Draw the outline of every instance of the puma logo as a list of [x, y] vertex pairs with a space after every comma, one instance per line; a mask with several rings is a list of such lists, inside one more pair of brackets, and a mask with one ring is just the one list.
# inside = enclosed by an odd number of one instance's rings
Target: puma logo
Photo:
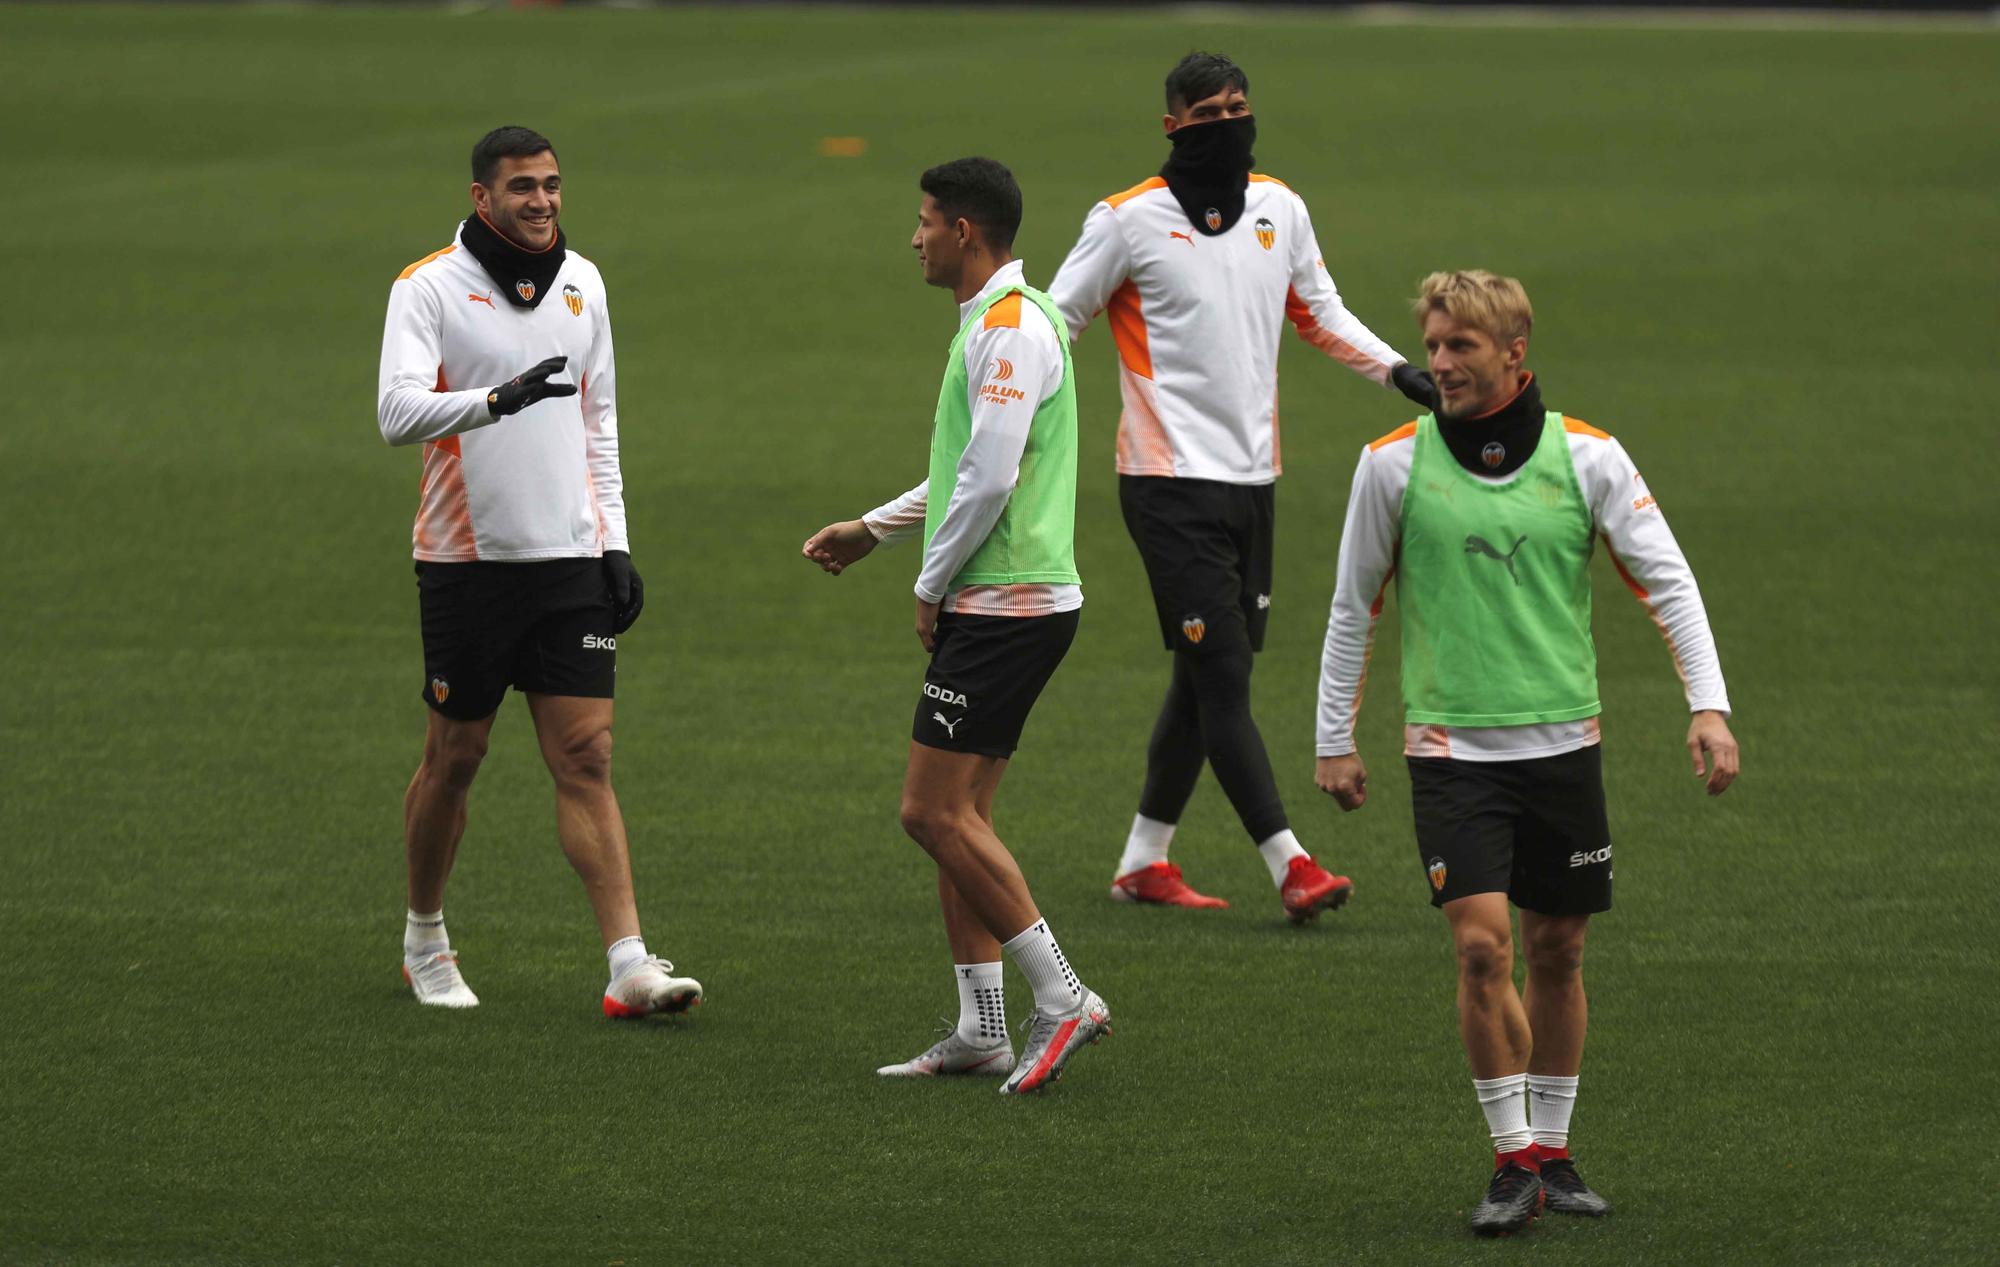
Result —
[[1526, 534], [1517, 538], [1510, 550], [1503, 554], [1481, 536], [1474, 534], [1466, 536], [1465, 552], [1469, 554], [1481, 554], [1502, 562], [1506, 567], [1511, 578], [1517, 586], [1521, 584], [1514, 570], [1514, 556], [1527, 538]]
[[468, 294], [468, 299], [473, 302], [477, 302], [484, 303], [491, 308], [495, 307], [489, 291], [488, 295]]
[[949, 736], [955, 740], [955, 726], [962, 723], [963, 717], [956, 722], [946, 720], [940, 712], [933, 712], [933, 719], [946, 729]]
[[1178, 239], [1187, 242], [1192, 248], [1194, 241], [1190, 235], [1179, 231], [1170, 231], [1170, 239]]

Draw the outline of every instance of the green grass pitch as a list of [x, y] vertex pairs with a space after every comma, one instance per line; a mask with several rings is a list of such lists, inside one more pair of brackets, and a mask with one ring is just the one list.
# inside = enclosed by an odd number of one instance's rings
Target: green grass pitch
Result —
[[[2000, 280], [2000, 42], [1978, 33], [1360, 27], [1295, 15], [817, 10], [500, 12], [2, 6], [0, 45], [10, 211], [0, 478], [0, 1263], [684, 1263], [722, 1261], [1987, 1262], [2000, 1231], [1994, 1104], [1996, 861], [1994, 336]], [[1407, 351], [1406, 297], [1430, 268], [1482, 265], [1524, 277], [1541, 319], [1531, 356], [1553, 404], [1618, 434], [1644, 468], [1704, 583], [1747, 755], [1738, 788], [1710, 803], [1686, 767], [1680, 689], [1656, 632], [1601, 562], [1598, 621], [1620, 903], [1591, 939], [1593, 1026], [1574, 1138], [1588, 1177], [1619, 1206], [1602, 1224], [1548, 1219], [1516, 1243], [1476, 1246], [1463, 1228], [1488, 1152], [1452, 1023], [1450, 953], [1411, 842], [1387, 619], [1362, 728], [1375, 799], [1347, 818], [1311, 789], [1312, 692], [1353, 455], [1408, 411], [1294, 340], [1286, 347], [1278, 595], [1256, 702], [1300, 836], [1359, 885], [1347, 911], [1293, 931], [1212, 780], [1196, 794], [1176, 856], [1229, 912], [1135, 910], [1105, 900], [1166, 667], [1115, 499], [1113, 349], [1101, 323], [1077, 345], [1085, 426], [1078, 546], [1089, 599], [1078, 644], [1038, 710], [1000, 800], [1000, 824], [1076, 965], [1117, 1009], [1117, 1033], [1044, 1097], [1011, 1103], [985, 1085], [881, 1085], [871, 1068], [919, 1049], [953, 1000], [925, 862], [896, 829], [897, 790], [921, 656], [908, 627], [914, 552], [884, 553], [835, 581], [795, 557], [803, 536], [919, 479], [952, 303], [922, 286], [907, 244], [923, 166], [970, 152], [1002, 157], [1027, 190], [1021, 255], [1045, 285], [1092, 202], [1157, 168], [1160, 76], [1190, 46], [1220, 46], [1251, 69], [1263, 166], [1302, 192], [1350, 306]], [[502, 121], [538, 126], [560, 146], [572, 242], [605, 270], [619, 339], [625, 475], [648, 614], [623, 642], [617, 765], [651, 943], [708, 984], [710, 1002], [678, 1024], [611, 1026], [596, 1011], [603, 964], [518, 699], [505, 705], [446, 909], [482, 1008], [465, 1016], [419, 1010], [397, 979], [401, 801], [423, 722], [408, 535], [418, 458], [380, 444], [371, 401], [387, 285], [463, 214], [470, 141]], [[824, 136], [865, 137], [862, 157], [821, 157]]]

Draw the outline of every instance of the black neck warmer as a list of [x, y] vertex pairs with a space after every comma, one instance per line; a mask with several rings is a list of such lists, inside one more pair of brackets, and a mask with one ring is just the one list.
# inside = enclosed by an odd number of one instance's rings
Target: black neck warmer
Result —
[[514, 243], [495, 230], [482, 216], [476, 214], [461, 223], [461, 237], [468, 250], [514, 307], [534, 309], [552, 288], [554, 280], [566, 257], [566, 239], [560, 227], [551, 246], [540, 251], [530, 251]]
[[1544, 426], [1545, 412], [1538, 385], [1531, 374], [1513, 399], [1490, 413], [1470, 419], [1439, 418], [1439, 431], [1454, 458], [1469, 472], [1491, 476], [1507, 475], [1519, 469], [1533, 456]]
[[1243, 214], [1249, 173], [1253, 167], [1256, 129], [1254, 115], [1242, 115], [1205, 123], [1182, 126], [1167, 136], [1173, 149], [1160, 172], [1191, 224], [1205, 235], [1214, 236], [1229, 231]]

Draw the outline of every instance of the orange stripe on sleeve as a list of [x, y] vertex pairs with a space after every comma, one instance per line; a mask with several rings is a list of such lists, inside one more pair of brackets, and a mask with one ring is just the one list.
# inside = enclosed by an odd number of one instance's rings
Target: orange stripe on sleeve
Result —
[[1020, 291], [1013, 291], [990, 306], [985, 313], [983, 325], [985, 329], [1004, 328], [1019, 329], [1021, 323], [1022, 297]]
[[1107, 304], [1107, 318], [1124, 367], [1131, 372], [1149, 380], [1154, 377], [1150, 355], [1149, 338], [1137, 287], [1128, 278], [1112, 295]]
[[411, 264], [401, 271], [397, 280], [405, 280], [411, 277], [413, 273], [425, 265], [445, 255], [452, 253], [457, 248], [455, 243], [434, 252]]
[[1386, 446], [1414, 436], [1417, 428], [1417, 422], [1413, 420], [1404, 424], [1391, 432], [1376, 439], [1367, 446], [1370, 451], [1378, 450]]
[[1109, 206], [1114, 209], [1133, 198], [1156, 189], [1166, 188], [1165, 178], [1155, 176], [1125, 190], [1106, 197], [1103, 201]]
[[1289, 190], [1289, 185], [1276, 177], [1254, 172], [1249, 174], [1248, 178], [1251, 182], [1266, 183], [1275, 183]]
[[1566, 416], [1563, 420], [1566, 433], [1574, 434], [1582, 434], [1605, 440], [1613, 438], [1606, 432], [1590, 425], [1582, 420]]

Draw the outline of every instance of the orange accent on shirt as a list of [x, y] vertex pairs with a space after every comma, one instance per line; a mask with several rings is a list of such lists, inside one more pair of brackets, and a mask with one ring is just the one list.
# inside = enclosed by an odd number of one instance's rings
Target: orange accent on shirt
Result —
[[1417, 429], [1417, 422], [1412, 420], [1371, 442], [1367, 447], [1371, 452], [1414, 436]]
[[1135, 284], [1128, 278], [1111, 296], [1106, 307], [1107, 317], [1122, 362], [1126, 369], [1146, 379], [1154, 378], [1147, 328], [1144, 320], [1139, 292]]
[[[1669, 649], [1677, 674], [1686, 688], [1689, 681], [1681, 651], [1650, 597], [1649, 591], [1635, 579], [1612, 547], [1608, 535], [1602, 535], [1606, 550], [1619, 574], [1636, 598], [1643, 603], [1649, 616], [1660, 632]], [[1576, 423], [1576, 427], [1583, 427], [1586, 432], [1595, 431], [1581, 423]], [[1575, 420], [1565, 418], [1566, 427]]]
[[1289, 184], [1273, 176], [1254, 172], [1249, 174], [1249, 181], [1255, 183], [1275, 183], [1289, 190]]
[[1122, 409], [1117, 440], [1117, 466], [1120, 473], [1172, 476], [1176, 474], [1174, 451], [1153, 397], [1154, 385], [1151, 379], [1135, 373], [1129, 368], [1121, 366], [1120, 379]]
[[405, 280], [411, 277], [415, 271], [434, 260], [451, 253], [457, 248], [455, 243], [434, 252], [411, 264], [401, 271], [396, 280]]
[[1533, 378], [1532, 372], [1527, 372], [1522, 375], [1513, 393], [1500, 403], [1473, 417], [1470, 421], [1475, 421], [1491, 417], [1511, 405], [1524, 391]]
[[986, 311], [983, 324], [984, 329], [1005, 328], [1020, 329], [1022, 304], [1022, 296], [1018, 290], [1010, 293], [990, 306]]
[[1574, 434], [1583, 434], [1604, 440], [1613, 439], [1608, 433], [1592, 426], [1576, 418], [1565, 416], [1563, 420], [1566, 433]]
[[1304, 340], [1324, 353], [1366, 376], [1380, 372], [1381, 363], [1340, 338], [1320, 325], [1308, 305], [1298, 294], [1295, 288], [1288, 288], [1286, 303], [1286, 315]]
[[1114, 210], [1127, 201], [1142, 194], [1166, 187], [1167, 183], [1164, 178], [1155, 176], [1125, 190], [1107, 197], [1103, 201]]

